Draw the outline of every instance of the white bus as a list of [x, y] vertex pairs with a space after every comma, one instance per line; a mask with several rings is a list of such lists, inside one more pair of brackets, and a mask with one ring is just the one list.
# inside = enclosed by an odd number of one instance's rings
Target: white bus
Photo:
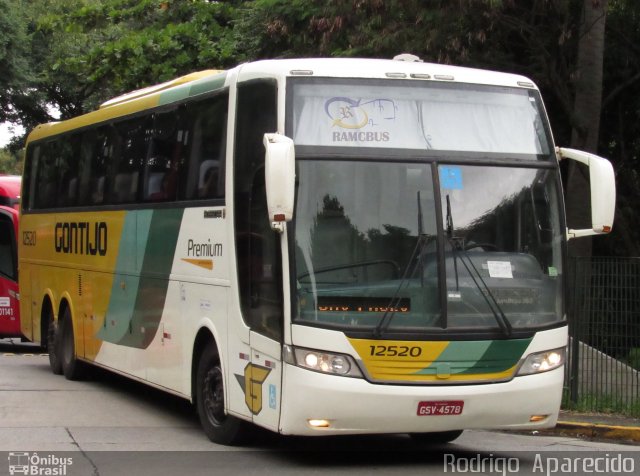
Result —
[[[235, 444], [253, 424], [284, 434], [313, 435], [407, 433], [426, 441], [451, 441], [465, 429], [539, 429], [555, 425], [561, 400], [567, 332], [565, 309], [566, 240], [611, 230], [615, 193], [611, 164], [602, 158], [566, 149], [556, 149], [538, 89], [529, 79], [515, 75], [407, 61], [351, 59], [297, 59], [247, 63], [227, 71], [204, 71], [115, 98], [96, 111], [71, 120], [39, 126], [29, 135], [22, 198], [20, 265], [22, 332], [48, 347], [52, 370], [74, 380], [90, 365], [106, 368], [193, 401], [207, 436], [216, 443]], [[590, 166], [593, 226], [587, 230], [567, 230], [558, 163], [565, 156]]]

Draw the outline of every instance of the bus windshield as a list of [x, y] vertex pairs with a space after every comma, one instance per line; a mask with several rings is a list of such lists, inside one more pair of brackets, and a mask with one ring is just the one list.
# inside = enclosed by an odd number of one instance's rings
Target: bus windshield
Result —
[[298, 166], [299, 182], [295, 224], [295, 271], [297, 290], [297, 322], [357, 329], [383, 329], [389, 332], [463, 330], [525, 329], [551, 325], [562, 319], [561, 300], [561, 242], [558, 188], [555, 170], [473, 165], [461, 166], [412, 163], [321, 160], [300, 160]]

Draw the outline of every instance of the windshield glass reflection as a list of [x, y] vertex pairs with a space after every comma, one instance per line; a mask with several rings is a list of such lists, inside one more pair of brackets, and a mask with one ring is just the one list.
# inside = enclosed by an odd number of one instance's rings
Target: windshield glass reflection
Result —
[[[508, 330], [546, 325], [561, 319], [561, 245], [557, 193], [553, 171], [506, 167], [442, 166], [438, 169], [439, 194], [435, 194], [430, 164], [405, 164], [304, 160], [299, 162], [299, 181], [295, 228], [295, 270], [297, 293], [297, 321], [322, 325], [390, 332], [496, 329]], [[442, 209], [442, 222], [438, 228], [436, 208]]]

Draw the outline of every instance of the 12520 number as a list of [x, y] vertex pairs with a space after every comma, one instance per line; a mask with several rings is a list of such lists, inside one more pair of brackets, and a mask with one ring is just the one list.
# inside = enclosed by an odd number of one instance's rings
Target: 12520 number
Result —
[[413, 357], [415, 358], [420, 356], [422, 352], [422, 348], [417, 346], [389, 345], [370, 345], [370, 356], [391, 357]]

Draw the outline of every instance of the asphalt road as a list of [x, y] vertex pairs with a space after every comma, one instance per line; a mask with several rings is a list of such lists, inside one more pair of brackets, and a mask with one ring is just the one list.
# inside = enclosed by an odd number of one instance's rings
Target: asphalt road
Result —
[[[415, 444], [406, 435], [358, 437], [303, 438], [285, 437], [258, 430], [247, 446], [230, 448], [211, 443], [204, 435], [190, 403], [96, 368], [85, 382], [71, 382], [50, 372], [48, 358], [35, 347], [0, 341], [0, 475], [26, 470], [30, 474], [92, 475], [273, 474], [468, 474], [595, 474], [579, 464], [586, 458], [602, 456], [603, 474], [613, 474], [617, 464], [628, 467], [633, 462], [633, 473], [640, 473], [640, 448], [609, 442], [592, 442], [572, 438], [483, 431], [467, 431], [456, 441], [447, 445], [428, 447]], [[552, 471], [561, 460], [568, 458], [570, 472]]]

